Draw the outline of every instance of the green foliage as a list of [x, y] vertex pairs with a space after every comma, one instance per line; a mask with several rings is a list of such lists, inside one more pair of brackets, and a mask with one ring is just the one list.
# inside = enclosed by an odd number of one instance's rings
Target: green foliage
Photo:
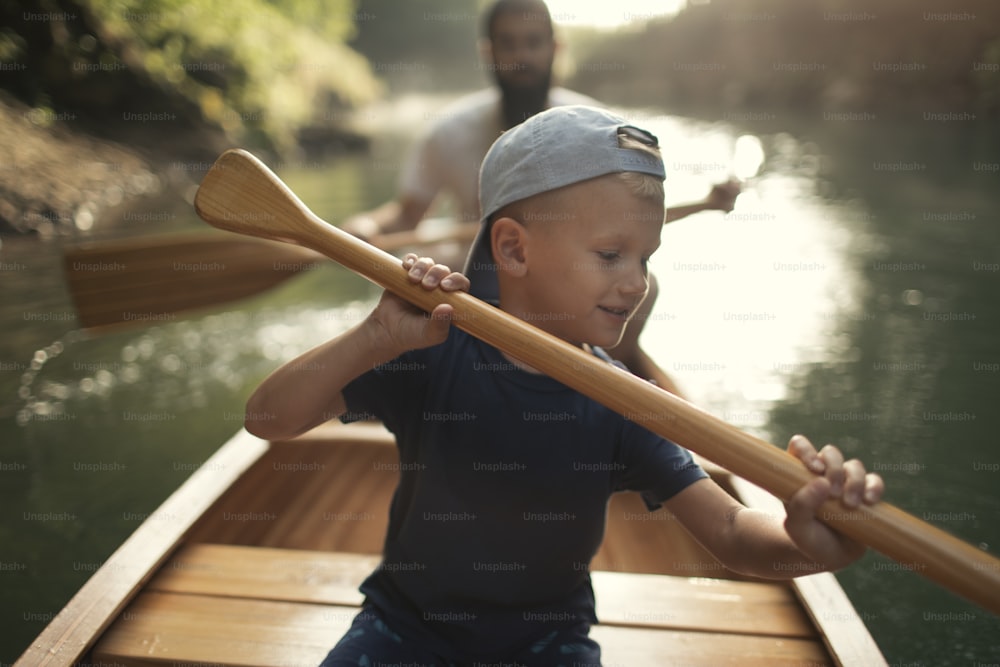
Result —
[[983, 50], [982, 61], [975, 62], [973, 76], [978, 98], [981, 104], [990, 108], [1000, 109], [1000, 36], [988, 43]]
[[354, 35], [355, 31], [353, 16], [355, 0], [263, 0], [297, 24], [304, 26], [312, 26], [315, 32], [325, 39], [344, 42]]
[[419, 2], [394, 0], [359, 0], [354, 16], [358, 32], [351, 42], [352, 46], [369, 58], [379, 76], [386, 79], [396, 88], [441, 89], [451, 87], [459, 88], [482, 83], [483, 79], [476, 46], [480, 21], [480, 3], [475, 0], [423, 0]]
[[0, 0], [0, 57], [6, 64], [3, 88], [30, 106], [97, 124], [105, 131], [135, 135], [134, 127], [122, 126], [121, 120], [128, 112], [160, 114], [178, 120], [171, 126], [175, 132], [211, 125], [225, 129], [232, 141], [258, 143], [280, 151], [290, 150], [306, 129], [313, 135], [335, 136], [346, 110], [369, 102], [382, 88], [364, 57], [345, 44], [354, 34], [354, 0], [55, 0]]
[[15, 60], [18, 55], [23, 51], [24, 45], [24, 39], [14, 31], [6, 27], [0, 30], [0, 60], [7, 62]]
[[91, 10], [105, 33], [104, 42], [119, 42], [124, 52], [135, 58], [153, 80], [196, 104], [206, 120], [217, 124], [238, 137], [254, 132], [280, 150], [294, 146], [297, 129], [331, 115], [331, 110], [361, 104], [374, 96], [378, 89], [365, 60], [342, 43], [352, 30], [352, 0], [309, 2], [302, 0], [230, 0], [226, 2], [177, 0], [90, 0]]

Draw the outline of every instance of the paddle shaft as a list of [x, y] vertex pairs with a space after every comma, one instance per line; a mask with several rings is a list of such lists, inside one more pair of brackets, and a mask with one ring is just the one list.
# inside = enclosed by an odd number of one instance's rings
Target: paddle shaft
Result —
[[[264, 164], [245, 151], [233, 150], [223, 154], [204, 179], [194, 202], [199, 215], [209, 224], [238, 233], [286, 241], [314, 249], [428, 312], [441, 302], [453, 305], [453, 324], [612, 409], [649, 430], [675, 442], [763, 488], [785, 501], [814, 476], [795, 457], [636, 377], [463, 292], [428, 291], [410, 282], [398, 259], [318, 219]], [[837, 500], [829, 500], [821, 508], [817, 516], [829, 525], [992, 612], [1000, 614], [1000, 560], [887, 503], [850, 509]]]

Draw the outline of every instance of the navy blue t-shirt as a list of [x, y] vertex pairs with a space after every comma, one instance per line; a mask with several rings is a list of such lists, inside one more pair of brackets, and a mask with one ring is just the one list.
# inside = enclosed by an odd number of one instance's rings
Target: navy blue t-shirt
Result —
[[343, 390], [348, 410], [343, 420], [374, 415], [396, 436], [400, 459], [400, 482], [392, 501], [382, 564], [362, 585], [361, 591], [405, 631], [468, 654], [498, 655], [505, 649], [519, 646], [556, 628], [596, 620], [588, 567], [603, 538], [607, 503], [613, 491], [639, 490], [650, 510], [706, 475], [685, 450], [549, 377], [519, 370], [494, 348], [453, 327], [445, 344], [407, 353], [357, 378]]

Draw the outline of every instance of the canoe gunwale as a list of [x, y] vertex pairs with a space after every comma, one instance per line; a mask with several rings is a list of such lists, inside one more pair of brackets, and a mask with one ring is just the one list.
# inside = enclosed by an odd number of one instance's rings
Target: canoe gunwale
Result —
[[[789, 580], [789, 583], [802, 604], [804, 610], [816, 628], [836, 665], [840, 667], [852, 667], [857, 664], [869, 667], [888, 667], [888, 664], [866, 626], [832, 572], [822, 572]], [[729, 481], [734, 491], [747, 506], [763, 511], [784, 513], [784, 507], [780, 500], [763, 489], [741, 478], [732, 476]]]
[[182, 543], [187, 533], [202, 515], [220, 497], [268, 450], [270, 444], [241, 429], [221, 447], [168, 497], [106, 560], [16, 661], [12, 667], [68, 667], [78, 662], [160, 567]]

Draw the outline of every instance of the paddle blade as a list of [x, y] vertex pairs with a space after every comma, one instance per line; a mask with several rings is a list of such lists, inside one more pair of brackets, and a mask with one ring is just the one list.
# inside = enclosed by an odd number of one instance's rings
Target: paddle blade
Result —
[[300, 244], [309, 238], [309, 230], [319, 224], [327, 224], [315, 217], [292, 191], [258, 159], [243, 149], [231, 149], [222, 154], [207, 173], [196, 195], [194, 204], [197, 214], [212, 226], [241, 234]]
[[258, 294], [313, 266], [322, 256], [303, 248], [245, 237], [217, 234], [190, 234], [192, 235], [129, 239], [78, 246], [68, 249], [64, 256], [64, 265], [69, 291], [76, 308], [80, 327], [90, 329], [167, 322], [177, 319], [177, 314], [202, 309]]

